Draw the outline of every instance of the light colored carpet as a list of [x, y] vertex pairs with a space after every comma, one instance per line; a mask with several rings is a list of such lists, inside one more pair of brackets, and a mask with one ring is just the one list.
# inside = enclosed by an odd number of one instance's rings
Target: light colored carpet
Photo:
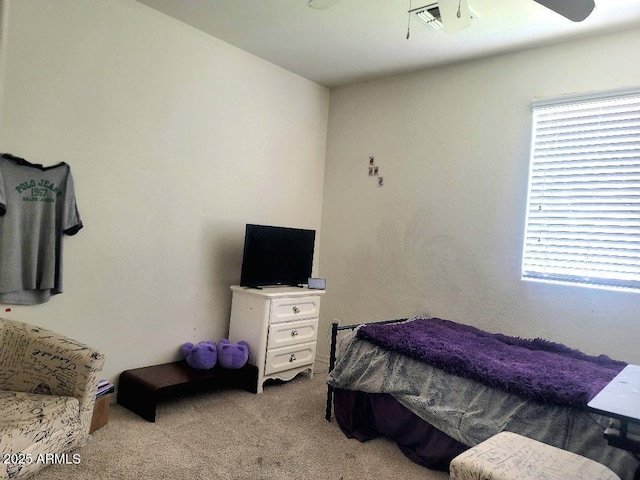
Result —
[[78, 451], [80, 464], [52, 465], [35, 476], [35, 480], [114, 479], [318, 479], [357, 480], [366, 479], [447, 480], [447, 473], [432, 471], [413, 463], [402, 454], [395, 444], [383, 438], [363, 443], [345, 437], [334, 420], [329, 423], [324, 418], [326, 395], [326, 373], [317, 372], [312, 379], [301, 374], [290, 382], [267, 384], [263, 393], [257, 395], [237, 390], [220, 390], [162, 402], [158, 407], [156, 422], [150, 423], [118, 405], [111, 405], [108, 424], [94, 433], [90, 442]]

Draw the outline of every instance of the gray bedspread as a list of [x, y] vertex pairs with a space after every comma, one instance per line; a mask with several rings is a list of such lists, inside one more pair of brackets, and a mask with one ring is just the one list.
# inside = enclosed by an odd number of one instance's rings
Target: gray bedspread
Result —
[[609, 446], [602, 433], [608, 424], [608, 418], [584, 410], [565, 406], [541, 404], [514, 394], [495, 389], [473, 380], [452, 375], [414, 359], [388, 351], [357, 337], [355, 330], [341, 340], [336, 368], [329, 374], [328, 384], [336, 388], [374, 393], [388, 393], [421, 418], [448, 435], [466, 445], [473, 446], [504, 430], [511, 431], [587, 457], [606, 465], [618, 474], [623, 480], [632, 479], [638, 462], [631, 453]]

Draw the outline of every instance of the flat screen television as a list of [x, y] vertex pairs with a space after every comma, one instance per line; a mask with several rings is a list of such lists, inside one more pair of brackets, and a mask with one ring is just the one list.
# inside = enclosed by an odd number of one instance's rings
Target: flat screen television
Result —
[[246, 224], [244, 247], [240, 286], [258, 288], [268, 286], [300, 286], [307, 283], [309, 277], [311, 277], [314, 251], [315, 235], [315, 230], [251, 224]]

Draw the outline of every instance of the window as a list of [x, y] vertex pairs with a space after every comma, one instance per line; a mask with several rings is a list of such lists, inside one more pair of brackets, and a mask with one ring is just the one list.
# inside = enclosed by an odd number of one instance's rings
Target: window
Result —
[[537, 102], [533, 106], [533, 130], [526, 225], [522, 269], [522, 278], [612, 287], [640, 289], [640, 89]]

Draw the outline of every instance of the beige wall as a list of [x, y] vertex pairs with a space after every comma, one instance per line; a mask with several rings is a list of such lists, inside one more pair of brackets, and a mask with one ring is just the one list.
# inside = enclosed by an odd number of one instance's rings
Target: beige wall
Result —
[[11, 0], [9, 6], [0, 149], [46, 165], [67, 161], [72, 167], [80, 212], [86, 227], [76, 236], [65, 238], [64, 293], [39, 306], [1, 306], [0, 315], [37, 324], [68, 334], [103, 349], [107, 359], [104, 376], [112, 379], [124, 369], [178, 359], [179, 346], [185, 341], [218, 340], [227, 335], [231, 297], [229, 286], [239, 281], [245, 223], [262, 223], [320, 229], [329, 91], [322, 87], [195, 30], [132, 0]]
[[4, 62], [6, 48], [5, 47], [8, 21], [7, 8], [7, 2], [4, 0], [0, 0], [0, 126], [2, 123], [2, 106], [3, 96], [4, 74], [5, 69]]
[[[527, 337], [545, 337], [594, 354], [605, 353], [628, 362], [640, 362], [639, 293], [599, 290], [520, 281], [520, 268], [530, 146], [531, 102], [535, 98], [640, 85], [640, 63], [636, 62], [640, 30], [629, 31], [340, 88], [331, 92], [323, 209], [320, 271], [327, 279], [328, 293], [323, 299], [322, 331], [326, 331], [332, 318], [348, 323], [406, 317], [420, 313], [472, 324], [489, 330]], [[368, 157], [374, 155], [385, 184], [380, 188], [367, 173]], [[326, 334], [318, 350], [326, 353]]]
[[[86, 227], [75, 237], [65, 238], [65, 293], [38, 307], [1, 306], [0, 315], [52, 328], [100, 347], [107, 355], [106, 378], [114, 379], [123, 369], [175, 359], [182, 342], [221, 338], [227, 334], [231, 284], [239, 280], [244, 223], [255, 222], [315, 228], [322, 226], [316, 272], [328, 279], [328, 294], [323, 297], [319, 354], [326, 355], [326, 331], [333, 317], [346, 323], [409, 316], [420, 312], [526, 337], [541, 336], [587, 350], [638, 363], [640, 294], [522, 282], [519, 277], [531, 123], [530, 106], [532, 98], [637, 85], [640, 73], [633, 49], [640, 39], [639, 29], [625, 32], [336, 89], [329, 91], [129, 0], [3, 0], [10, 5], [5, 46], [4, 93], [0, 99], [0, 149], [47, 165], [66, 160], [73, 168], [80, 210]], [[374, 155], [386, 184], [380, 188], [367, 174], [368, 157]]]

